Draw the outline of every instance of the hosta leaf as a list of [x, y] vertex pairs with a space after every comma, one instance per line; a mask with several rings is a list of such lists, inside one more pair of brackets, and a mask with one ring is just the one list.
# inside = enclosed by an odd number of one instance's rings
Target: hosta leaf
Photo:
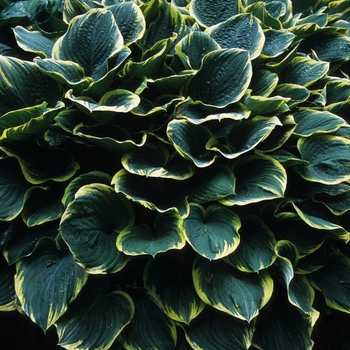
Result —
[[34, 322], [45, 331], [66, 311], [68, 304], [75, 299], [87, 280], [87, 275], [82, 268], [75, 263], [71, 254], [66, 252], [60, 251], [56, 246], [53, 240], [44, 237], [38, 244], [33, 254], [26, 258], [21, 259], [16, 266], [17, 272], [15, 276], [15, 286], [17, 295], [24, 311], [31, 319]]
[[13, 29], [17, 43], [23, 50], [34, 53], [40, 56], [49, 58], [51, 57], [52, 49], [55, 43], [54, 39], [45, 36], [39, 31], [30, 31], [21, 26], [17, 26]]
[[238, 14], [214, 26], [206, 29], [206, 33], [210, 35], [220, 46], [222, 48], [231, 49], [229, 48], [243, 49], [248, 51], [251, 59], [254, 59], [258, 57], [263, 49], [265, 38], [263, 31], [257, 19], [250, 14]]
[[345, 79], [336, 79], [328, 82], [324, 88], [324, 92], [326, 100], [328, 105], [339, 102], [347, 101], [350, 93], [350, 84], [349, 80]]
[[41, 238], [45, 237], [49, 237], [53, 239], [57, 236], [58, 232], [56, 224], [52, 227], [53, 226], [41, 225], [28, 229], [24, 230], [18, 237], [13, 237], [8, 243], [3, 253], [9, 265], [15, 264], [21, 259], [32, 254], [35, 248], [37, 243]]
[[15, 268], [12, 266], [8, 267], [5, 262], [3, 262], [4, 259], [2, 257], [2, 264], [1, 262], [0, 269], [0, 278], [2, 282], [0, 286], [0, 312], [8, 311], [12, 311], [16, 309], [15, 302], [16, 293], [15, 292], [14, 282]]
[[124, 196], [116, 193], [112, 187], [102, 184], [93, 184], [82, 186], [75, 195], [75, 199], [68, 205], [61, 219], [60, 226], [60, 231], [64, 240], [65, 240], [73, 254], [76, 261], [85, 268], [87, 272], [95, 274], [108, 273], [112, 273], [121, 270], [128, 263], [128, 258], [122, 253], [118, 251], [115, 245], [115, 241], [118, 234], [127, 226], [133, 223], [134, 217], [133, 209], [130, 202], [126, 200]]
[[238, 104], [234, 106], [230, 107], [229, 111], [223, 110], [212, 109], [211, 107], [205, 106], [199, 101], [195, 102], [190, 99], [186, 99], [183, 103], [179, 103], [175, 108], [175, 114], [177, 118], [185, 118], [193, 124], [201, 124], [213, 120], [219, 121], [223, 123], [224, 118], [226, 121], [230, 119], [235, 120], [248, 119], [250, 112], [243, 104]]
[[293, 243], [297, 247], [300, 258], [310, 254], [320, 248], [320, 246], [324, 243], [326, 236], [326, 232], [311, 227], [300, 218], [297, 214], [289, 212], [283, 212], [276, 215], [276, 219], [270, 225], [271, 230], [275, 233], [277, 239], [282, 240], [286, 240]]
[[70, 202], [74, 200], [75, 193], [79, 190], [82, 186], [94, 183], [98, 183], [107, 185], [111, 185], [111, 176], [103, 172], [97, 171], [91, 171], [91, 172], [80, 175], [74, 178], [65, 189], [64, 194], [62, 200], [63, 205], [66, 207]]
[[185, 161], [179, 157], [181, 159], [176, 158], [173, 162], [171, 161], [168, 148], [161, 144], [151, 144], [153, 145], [143, 147], [134, 151], [127, 153], [122, 156], [121, 161], [125, 169], [134, 174], [142, 175], [148, 177], [172, 178], [178, 180], [184, 180], [192, 176], [195, 171], [193, 164], [191, 162]]
[[267, 2], [259, 1], [251, 3], [251, 1], [247, 1], [249, 2], [245, 2], [249, 5], [245, 7], [244, 11], [248, 13], [250, 13], [255, 17], [260, 20], [264, 27], [279, 29], [283, 28], [282, 27], [282, 23], [281, 22], [278, 18], [280, 14], [279, 14], [269, 13], [274, 11], [268, 11], [269, 4], [270, 5], [279, 4], [283, 7], [284, 5], [284, 13], [286, 9], [284, 4], [279, 1], [269, 1]]
[[154, 221], [154, 227], [152, 230], [147, 224], [141, 224], [127, 227], [118, 235], [116, 243], [118, 249], [129, 256], [149, 254], [154, 257], [158, 254], [173, 249], [182, 249], [186, 243], [182, 227], [182, 220], [178, 213], [171, 211], [167, 211], [167, 212], [159, 214]]
[[11, 222], [7, 222], [2, 220], [0, 223], [0, 248], [4, 253], [4, 249], [8, 242], [11, 240], [13, 232], [13, 226]]
[[350, 239], [350, 232], [349, 232], [341, 226], [333, 221], [337, 222], [337, 218], [332, 218], [332, 215], [328, 212], [326, 208], [322, 206], [321, 207], [315, 203], [305, 203], [305, 205], [300, 208], [294, 203], [292, 203], [297, 213], [300, 217], [305, 222], [312, 227], [321, 230], [326, 230], [333, 235], [339, 239], [344, 241], [347, 243]]
[[295, 84], [291, 84], [287, 83], [289, 84], [279, 84], [274, 91], [274, 94], [291, 99], [286, 103], [291, 107], [295, 107], [294, 106], [305, 101], [309, 98], [310, 94], [309, 90], [303, 86]]
[[31, 141], [22, 141], [18, 142], [5, 143], [0, 148], [3, 151], [8, 155], [17, 159], [22, 170], [24, 176], [27, 181], [33, 184], [41, 184], [49, 180], [59, 181], [60, 182], [65, 181], [74, 175], [74, 174], [79, 167], [74, 161], [71, 154], [64, 150], [59, 148], [44, 148]]
[[[283, 197], [286, 187], [287, 179], [285, 170], [280, 163], [272, 158], [264, 156], [252, 155], [244, 158], [236, 163], [233, 169], [233, 171], [236, 177], [236, 187], [235, 194], [229, 196], [219, 201], [226, 205], [245, 205], [270, 199]], [[250, 170], [254, 168], [254, 172]]]
[[142, 38], [144, 34], [146, 25], [144, 17], [142, 12], [140, 8], [133, 2], [121, 2], [108, 8], [114, 16], [115, 20], [124, 40], [124, 44], [130, 44]]
[[265, 139], [256, 147], [258, 151], [265, 152], [270, 152], [278, 150], [281, 150], [281, 146], [285, 144], [289, 139], [292, 135], [295, 129], [296, 125], [295, 121], [292, 115], [280, 115], [278, 118], [282, 125], [278, 125], [278, 127], [274, 128], [266, 139]]
[[130, 134], [124, 129], [116, 125], [107, 125], [99, 124], [91, 126], [82, 124], [78, 124], [74, 130], [74, 134], [82, 138], [87, 140], [93, 144], [114, 154], [122, 154], [131, 150], [136, 147], [140, 147], [144, 145], [147, 139], [147, 134], [143, 133], [130, 136]]
[[194, 17], [199, 23], [201, 26], [208, 27], [224, 21], [241, 11], [241, 1], [239, 0], [227, 1], [229, 0], [220, 0], [214, 2], [210, 0], [192, 0], [189, 7], [190, 15]]
[[249, 93], [244, 99], [244, 103], [249, 110], [250, 110], [252, 115], [271, 115], [280, 114], [283, 112], [289, 111], [287, 104], [291, 99], [280, 96], [267, 97], [255, 96], [251, 96]]
[[218, 151], [225, 157], [229, 159], [235, 158], [251, 150], [267, 137], [276, 126], [281, 124], [280, 120], [276, 117], [266, 117], [258, 116], [252, 119], [244, 120], [232, 124], [232, 129], [226, 138], [227, 145], [221, 145], [215, 138], [211, 138], [207, 144], [207, 148], [214, 151]]
[[314, 60], [308, 57], [295, 57], [291, 62], [287, 69], [283, 70], [283, 82], [287, 83], [291, 83], [301, 85], [308, 87], [321, 78], [326, 74], [329, 69], [329, 63], [325, 62], [319, 61]]
[[55, 59], [72, 61], [79, 64], [84, 70], [86, 76], [90, 76], [95, 81], [101, 79], [107, 73], [108, 69], [107, 65], [108, 59], [116, 55], [123, 48], [123, 38], [119, 30], [112, 13], [105, 9], [92, 9], [83, 15], [74, 17], [70, 22], [66, 34], [59, 38], [53, 47], [52, 56]]
[[33, 185], [26, 181], [16, 161], [12, 158], [6, 158], [1, 160], [0, 161], [0, 216], [1, 220], [11, 221], [12, 220], [21, 213], [25, 203], [33, 189]]
[[164, 68], [167, 55], [171, 48], [177, 36], [173, 36], [168, 38], [161, 40], [157, 42], [150, 48], [143, 53], [142, 57], [140, 62], [129, 61], [125, 66], [124, 69], [128, 76], [135, 77], [141, 77], [146, 76], [149, 78], [155, 79], [159, 77], [161, 70]]
[[[182, 74], [177, 74], [159, 78], [154, 80], [149, 79], [150, 85], [160, 92], [165, 94], [180, 95], [183, 87], [187, 84], [190, 79], [196, 73], [194, 70], [190, 70]], [[177, 97], [177, 100], [184, 100], [184, 97]]]
[[45, 102], [39, 105], [11, 111], [3, 115], [0, 119], [0, 141], [6, 140], [21, 141], [35, 138], [41, 141], [44, 137], [45, 132], [49, 129], [58, 111], [64, 107], [63, 102], [58, 102], [55, 108], [47, 108], [47, 103]]
[[284, 284], [287, 290], [289, 302], [298, 308], [303, 312], [309, 316], [312, 325], [314, 325], [319, 315], [319, 313], [312, 306], [314, 299], [314, 291], [307, 281], [305, 277], [296, 275], [294, 275], [294, 266], [296, 266], [299, 260], [299, 256], [297, 248], [293, 243], [286, 240], [281, 240], [277, 242], [275, 249], [277, 256], [278, 265], [281, 272]]
[[156, 304], [148, 292], [144, 289], [136, 289], [130, 290], [128, 289], [127, 291], [134, 301], [135, 307], [135, 313], [130, 325], [122, 333], [120, 339], [125, 349], [157, 349], [172, 350], [175, 348], [176, 340], [176, 330], [174, 322], [165, 315]]
[[174, 146], [178, 153], [186, 159], [192, 160], [197, 167], [206, 167], [212, 164], [215, 160], [216, 156], [211, 152], [206, 149], [206, 144], [212, 135], [208, 129], [201, 125], [195, 125], [185, 120], [173, 120], [168, 124], [167, 131], [167, 136]]
[[263, 48], [261, 54], [263, 58], [269, 58], [276, 57], [280, 55], [285, 52], [287, 48], [291, 45], [292, 42], [295, 37], [295, 35], [291, 33], [285, 31], [272, 29], [268, 29], [264, 31], [265, 39], [265, 43]]
[[235, 317], [249, 322], [259, 314], [259, 310], [264, 307], [271, 297], [273, 289], [273, 280], [267, 272], [263, 271], [259, 274], [249, 274], [238, 271], [231, 266], [222, 261], [216, 262], [211, 262], [200, 258], [194, 261], [193, 270], [193, 281], [197, 293], [204, 302], [211, 305], [215, 308]]
[[190, 195], [190, 200], [199, 203], [204, 203], [217, 200], [225, 197], [231, 194], [235, 194], [235, 185], [236, 181], [235, 177], [233, 173], [229, 168], [223, 167], [212, 168], [205, 168], [200, 174], [197, 170], [196, 175], [196, 180], [191, 190]]
[[275, 250], [276, 240], [274, 234], [264, 222], [259, 218], [255, 216], [247, 216], [242, 219], [242, 226], [239, 231], [240, 235], [240, 243], [236, 251], [226, 257], [225, 260], [226, 261], [239, 270], [245, 272], [257, 272], [270, 266], [273, 264], [276, 258]]
[[144, 271], [144, 285], [153, 295], [157, 304], [171, 319], [188, 324], [196, 317], [201, 313], [205, 305], [195, 292], [192, 281], [191, 267], [192, 263], [191, 259], [186, 259], [185, 254], [180, 255], [177, 252], [173, 254], [160, 255], [155, 259], [149, 260]]
[[98, 102], [95, 101], [91, 98], [83, 96], [75, 97], [72, 92], [72, 90], [70, 90], [66, 93], [66, 97], [70, 99], [76, 106], [84, 112], [91, 115], [98, 120], [102, 122], [107, 122], [117, 113], [126, 113], [130, 111], [137, 106], [140, 102], [139, 96], [127, 90], [121, 89], [112, 90], [104, 94]]
[[311, 273], [320, 269], [327, 264], [327, 254], [325, 250], [325, 246], [324, 246], [312, 253], [300, 259], [298, 263], [294, 268], [294, 272], [299, 275], [307, 275]]
[[277, 295], [277, 297], [273, 299], [271, 304], [262, 310], [261, 314], [257, 319], [253, 342], [259, 349], [266, 350], [281, 350], [279, 349], [291, 350], [300, 349], [311, 350], [313, 346], [313, 342], [310, 337], [309, 331], [310, 327], [309, 323], [299, 311], [299, 309], [290, 304], [283, 295]]
[[[147, 30], [142, 38], [142, 42], [143, 46], [147, 49], [151, 47], [156, 43], [162, 40], [171, 37], [175, 32], [177, 36], [177, 40], [179, 40], [184, 36], [189, 33], [190, 29], [186, 24], [185, 17], [175, 5], [171, 1], [170, 3], [165, 0], [153, 0], [148, 3], [148, 8], [144, 12], [146, 20], [146, 23], [148, 23]], [[156, 18], [152, 19], [148, 15], [148, 13], [156, 10], [157, 14]]]
[[1, 56], [0, 54], [0, 115], [13, 110], [37, 105], [47, 101], [48, 107], [54, 107], [58, 101], [62, 99], [62, 93], [58, 84], [43, 73], [35, 63], [20, 60], [16, 58]]
[[253, 335], [253, 327], [245, 323], [238, 321], [230, 316], [209, 307], [206, 307], [202, 314], [192, 322], [189, 327], [184, 327], [186, 334], [186, 338], [193, 349], [202, 349], [209, 350], [226, 349], [245, 350], [249, 348], [251, 344]]
[[268, 97], [274, 90], [278, 83], [279, 78], [277, 74], [270, 71], [266, 69], [257, 69], [254, 73], [254, 75], [252, 79], [250, 89], [251, 87], [252, 91], [251, 94], [257, 96]]
[[350, 210], [350, 188], [347, 188], [349, 189], [345, 192], [339, 194], [331, 195], [325, 193], [323, 194], [318, 194], [314, 196], [315, 201], [323, 203], [333, 214], [338, 215], [342, 215], [346, 212]]
[[191, 79], [187, 89], [189, 95], [194, 101], [198, 100], [202, 101], [205, 105], [220, 107], [224, 107], [240, 100], [249, 85], [252, 75], [252, 69], [249, 54], [246, 50], [231, 48], [233, 49], [227, 49], [215, 50], [205, 55], [202, 62], [202, 66], [194, 77]]
[[[199, 31], [193, 31], [177, 43], [175, 47], [175, 51], [177, 55], [186, 67], [191, 68], [197, 70], [201, 68], [202, 62], [203, 57], [208, 53], [212, 51], [220, 49], [220, 45], [212, 38], [207, 34], [203, 32]], [[196, 48], [196, 50], [193, 49]]]
[[332, 308], [343, 312], [350, 313], [350, 281], [349, 277], [350, 267], [350, 262], [348, 257], [339, 252], [334, 252], [329, 256], [327, 264], [317, 271], [309, 275], [309, 280], [313, 287], [322, 292], [327, 305]]
[[214, 205], [210, 206], [205, 210], [202, 206], [195, 204], [190, 204], [190, 213], [184, 220], [183, 225], [187, 242], [201, 255], [210, 260], [220, 259], [232, 253], [237, 247], [240, 240], [239, 231], [241, 224], [239, 217], [228, 208], [223, 207], [219, 205]]
[[303, 46], [308, 48], [316, 53], [318, 58], [323, 61], [332, 62], [347, 60], [350, 54], [350, 38], [346, 35], [342, 34], [338, 32], [331, 32], [326, 29], [324, 30], [319, 30], [304, 42]]
[[87, 78], [85, 75], [84, 69], [78, 64], [72, 61], [65, 60], [51, 59], [50, 58], [44, 59], [36, 58], [35, 62], [40, 68], [43, 72], [53, 79], [59, 82], [59, 83], [66, 84], [71, 87], [74, 86], [83, 87], [87, 87], [90, 82], [91, 84], [91, 78]]
[[109, 349], [116, 338], [128, 323], [129, 325], [134, 313], [134, 305], [132, 300], [129, 295], [121, 291], [114, 291], [110, 293], [97, 292], [93, 290], [84, 290], [83, 295], [68, 307], [68, 311], [57, 321], [57, 331], [59, 339], [58, 345], [62, 346], [67, 349], [86, 349]]
[[342, 126], [348, 125], [347, 124], [344, 119], [332, 113], [325, 111], [320, 111], [308, 109], [299, 111], [293, 114], [294, 119], [297, 124], [294, 133], [299, 136], [308, 137], [315, 133], [328, 133], [336, 130]]
[[288, 286], [288, 298], [291, 303], [292, 304], [297, 307], [307, 315], [309, 315], [312, 326], [314, 325], [318, 318], [320, 313], [312, 307], [315, 297], [315, 292], [309, 283], [306, 277], [301, 275], [294, 275], [293, 279], [290, 282]]
[[61, 202], [61, 195], [56, 192], [48, 190], [44, 191], [37, 189], [39, 190], [34, 191], [33, 195], [29, 197], [24, 206], [22, 213], [22, 218], [28, 227], [36, 226], [37, 225], [41, 225], [44, 223], [56, 220], [62, 216], [64, 208]]
[[112, 183], [115, 187], [115, 191], [118, 193], [123, 193], [127, 198], [140, 204], [149, 209], [161, 212], [165, 212], [170, 210], [174, 210], [179, 213], [181, 217], [188, 215], [189, 207], [187, 200], [187, 194], [185, 194], [183, 189], [171, 186], [168, 181], [169, 187], [160, 179], [143, 177], [132, 174], [123, 169], [113, 176]]
[[38, 8], [41, 4], [41, 0], [35, 0], [30, 3], [26, 3], [25, 1], [17, 1], [16, 3], [12, 3], [12, 1], [7, 1], [2, 3], [3, 10], [1, 11], [1, 15], [0, 19], [2, 20], [18, 18], [33, 18]]
[[303, 160], [309, 161], [307, 165], [303, 165], [296, 167], [296, 171], [307, 181], [318, 182], [331, 185], [350, 180], [350, 157], [349, 150], [350, 140], [340, 137], [320, 134], [316, 134], [306, 138], [299, 138], [297, 146]]

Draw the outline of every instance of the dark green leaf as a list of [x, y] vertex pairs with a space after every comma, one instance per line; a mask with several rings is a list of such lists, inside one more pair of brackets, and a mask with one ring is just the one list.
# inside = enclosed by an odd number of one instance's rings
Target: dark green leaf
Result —
[[238, 14], [214, 26], [206, 29], [205, 33], [209, 34], [220, 46], [222, 48], [231, 49], [229, 48], [243, 49], [248, 51], [251, 59], [257, 58], [261, 53], [263, 49], [265, 38], [263, 31], [257, 19], [250, 14]]
[[[116, 55], [123, 48], [123, 38], [120, 32], [113, 16], [111, 12], [105, 9], [93, 9], [81, 16], [76, 16], [70, 21], [68, 30], [66, 34], [58, 39], [53, 48], [52, 57], [58, 60], [68, 60], [79, 64], [84, 70], [86, 76], [90, 76], [95, 81], [101, 79], [107, 73], [108, 69], [107, 63], [108, 59]], [[99, 38], [95, 37], [98, 33]]]
[[154, 257], [158, 254], [173, 249], [181, 249], [186, 245], [185, 237], [182, 226], [182, 220], [178, 213], [171, 211], [166, 211], [168, 212], [158, 214], [154, 222], [154, 228], [152, 229], [145, 224], [130, 226], [125, 229], [118, 235], [116, 243], [118, 249], [122, 252], [128, 255], [140, 255], [149, 254]]
[[156, 259], [149, 260], [145, 268], [143, 277], [145, 286], [153, 295], [157, 304], [171, 319], [189, 324], [195, 318], [202, 312], [205, 304], [200, 300], [193, 287], [191, 269], [192, 261], [184, 254], [176, 252], [172, 254], [162, 255], [157, 256]]
[[17, 43], [23, 50], [34, 53], [42, 57], [50, 58], [51, 56], [52, 49], [55, 43], [55, 40], [51, 38], [45, 37], [41, 32], [37, 31], [30, 31], [21, 26], [17, 26], [13, 29], [16, 39]]
[[206, 307], [202, 314], [198, 318], [193, 321], [189, 327], [183, 327], [186, 333], [186, 337], [193, 349], [200, 349], [211, 350], [226, 349], [245, 350], [249, 348], [251, 344], [253, 335], [253, 327], [234, 318], [210, 307]]
[[21, 167], [23, 174], [27, 181], [33, 184], [41, 184], [49, 180], [52, 180], [60, 182], [65, 181], [72, 177], [79, 167], [79, 165], [73, 161], [72, 155], [63, 149], [57, 148], [46, 148], [40, 147], [37, 143], [30, 141], [22, 141], [18, 142], [5, 143], [0, 146], [0, 149], [8, 155], [17, 159]]
[[264, 156], [252, 155], [253, 156], [248, 156], [234, 164], [233, 172], [236, 177], [236, 193], [219, 201], [226, 205], [245, 205], [270, 199], [283, 197], [287, 183], [287, 176], [285, 170], [280, 163], [272, 158]]
[[320, 134], [316, 134], [306, 138], [300, 138], [298, 141], [298, 149], [301, 155], [302, 159], [308, 161], [307, 165], [300, 166], [296, 167], [296, 171], [307, 181], [317, 182], [330, 185], [337, 184], [350, 179], [350, 157], [349, 150], [350, 140], [340, 137]]
[[232, 253], [236, 249], [239, 244], [240, 238], [239, 231], [241, 224], [239, 217], [229, 209], [216, 204], [209, 206], [206, 210], [198, 204], [190, 204], [190, 213], [184, 220], [183, 224], [187, 242], [201, 255], [210, 260], [220, 259]]
[[28, 257], [21, 259], [16, 266], [17, 272], [15, 276], [15, 286], [17, 295], [24, 311], [27, 315], [45, 331], [66, 311], [68, 304], [75, 299], [87, 280], [87, 275], [82, 268], [75, 263], [71, 254], [66, 252], [60, 251], [52, 240], [48, 238], [43, 238], [38, 244], [33, 254]]
[[233, 49], [227, 49], [215, 50], [205, 55], [202, 62], [202, 66], [194, 77], [191, 79], [187, 89], [189, 95], [194, 101], [199, 100], [206, 105], [220, 107], [224, 107], [240, 100], [249, 85], [252, 75], [252, 68], [248, 52], [244, 50], [232, 48]]
[[84, 290], [83, 295], [68, 307], [68, 311], [57, 321], [57, 331], [59, 339], [58, 344], [68, 349], [109, 349], [118, 335], [131, 320], [134, 314], [134, 305], [132, 300], [129, 295], [122, 291], [114, 291], [110, 293], [97, 292], [94, 290]]
[[273, 264], [276, 258], [275, 250], [276, 240], [274, 234], [264, 222], [258, 217], [250, 215], [242, 219], [242, 226], [239, 231], [240, 235], [240, 243], [237, 249], [231, 254], [227, 256], [225, 260], [239, 270], [245, 272], [257, 272], [270, 266]]
[[190, 14], [197, 20], [199, 24], [205, 27], [208, 27], [224, 21], [240, 12], [241, 8], [241, 0], [220, 0], [214, 2], [210, 0], [192, 0], [190, 3]]
[[310, 281], [312, 285], [323, 293], [327, 305], [332, 308], [343, 312], [350, 313], [350, 281], [349, 277], [350, 267], [350, 260], [346, 256], [339, 252], [335, 252], [329, 256], [327, 264], [317, 271], [309, 275]]
[[16, 58], [1, 56], [0, 54], [0, 115], [13, 110], [37, 105], [47, 101], [49, 107], [54, 107], [58, 101], [62, 99], [62, 93], [57, 83], [44, 74], [35, 63], [20, 60]]
[[125, 266], [129, 258], [116, 249], [115, 242], [117, 236], [124, 228], [133, 223], [134, 219], [134, 213], [131, 204], [123, 195], [115, 193], [112, 187], [102, 184], [95, 184], [82, 186], [75, 195], [75, 199], [69, 203], [61, 219], [60, 226], [60, 231], [64, 240], [65, 240], [73, 254], [76, 261], [85, 268], [87, 272], [95, 274], [108, 273], [112, 273], [120, 270]]
[[176, 340], [176, 330], [174, 322], [165, 315], [158, 307], [149, 293], [144, 289], [128, 289], [127, 291], [134, 301], [135, 307], [135, 313], [130, 325], [127, 327], [121, 335], [121, 341], [124, 347], [124, 348], [135, 349], [153, 349], [172, 350], [175, 348]]
[[258, 274], [250, 274], [238, 271], [231, 266], [222, 261], [212, 262], [200, 258], [194, 261], [193, 270], [193, 280], [196, 291], [200, 298], [206, 303], [213, 306], [215, 308], [235, 317], [249, 322], [259, 314], [259, 310], [264, 307], [271, 297], [273, 290], [273, 281], [267, 271], [262, 271]]

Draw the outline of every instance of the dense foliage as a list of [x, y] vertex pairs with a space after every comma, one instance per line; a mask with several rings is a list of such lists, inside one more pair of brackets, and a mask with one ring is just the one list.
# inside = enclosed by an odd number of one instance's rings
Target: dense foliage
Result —
[[350, 171], [350, 36], [350, 5], [348, 0], [272, 0], [173, 0], [130, 1], [114, 0], [42, 0], [22, 1], [0, 0], [0, 246], [4, 254], [0, 261], [0, 310], [23, 312], [45, 332], [53, 325], [57, 331], [59, 345], [67, 349], [249, 349], [283, 350], [312, 349], [315, 338], [313, 332], [325, 314], [350, 313]]

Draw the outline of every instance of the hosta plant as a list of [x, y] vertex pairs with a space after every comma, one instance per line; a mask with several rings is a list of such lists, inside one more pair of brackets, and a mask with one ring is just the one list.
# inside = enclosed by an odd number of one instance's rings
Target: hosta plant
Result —
[[0, 317], [7, 311], [19, 311], [45, 331], [56, 329], [59, 347], [70, 349], [240, 349], [287, 350], [320, 348], [319, 336], [338, 350], [350, 348], [345, 338], [317, 331], [326, 316], [350, 314], [350, 147], [350, 107], [350, 5], [348, 1], [234, 0], [132, 0], [42, 0], [28, 1], [0, 0], [0, 245], [3, 253], [0, 263]]

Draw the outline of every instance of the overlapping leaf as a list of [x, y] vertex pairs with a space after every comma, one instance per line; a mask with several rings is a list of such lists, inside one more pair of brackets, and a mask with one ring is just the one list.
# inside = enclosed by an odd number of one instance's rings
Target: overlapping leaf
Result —
[[194, 262], [193, 269], [193, 281], [197, 293], [203, 301], [217, 309], [242, 320], [250, 321], [259, 314], [259, 310], [264, 307], [271, 297], [273, 289], [273, 281], [267, 271], [263, 271], [259, 274], [249, 274], [239, 271], [222, 261], [212, 262], [199, 258]]
[[134, 217], [133, 209], [129, 201], [127, 201], [123, 195], [115, 193], [112, 187], [102, 184], [91, 184], [81, 187], [75, 195], [75, 199], [69, 203], [61, 219], [60, 226], [60, 231], [64, 240], [65, 240], [73, 254], [76, 261], [90, 273], [111, 273], [122, 269], [128, 261], [128, 257], [116, 249], [115, 241], [118, 234], [127, 226], [133, 223]]
[[191, 268], [192, 260], [184, 256], [184, 254], [179, 254], [174, 252], [172, 255], [160, 255], [155, 259], [149, 261], [144, 271], [144, 281], [145, 287], [151, 291], [154, 296], [155, 300], [159, 306], [171, 319], [188, 324], [201, 313], [205, 305], [199, 298], [194, 289], [192, 282]]
[[74, 262], [73, 257], [69, 252], [64, 252], [58, 249], [53, 240], [47, 238], [40, 240], [33, 254], [26, 258], [21, 259], [16, 265], [15, 286], [17, 295], [24, 311], [27, 315], [45, 331], [66, 311], [68, 304], [74, 300], [86, 282], [87, 278], [86, 272]]
[[[233, 172], [236, 177], [236, 185], [235, 194], [226, 197], [220, 200], [220, 202], [226, 205], [247, 205], [247, 204], [275, 198], [279, 198], [283, 196], [286, 188], [287, 180], [286, 172], [280, 163], [269, 157], [264, 156], [252, 155], [245, 158], [237, 162], [233, 168]], [[253, 167], [255, 171], [251, 171]]]
[[230, 254], [236, 249], [239, 244], [239, 231], [241, 224], [239, 217], [228, 208], [218, 205], [209, 206], [206, 210], [201, 206], [196, 204], [190, 204], [190, 213], [184, 220], [183, 224], [187, 242], [202, 256], [210, 260], [220, 259]]
[[[124, 41], [116, 23], [113, 15], [110, 11], [102, 9], [92, 9], [84, 15], [75, 17], [71, 20], [67, 33], [58, 39], [53, 48], [52, 55], [53, 59], [72, 61], [79, 64], [84, 70], [86, 76], [90, 76], [95, 81], [100, 79], [107, 73], [108, 67], [108, 59], [114, 56], [122, 49]], [[99, 38], [95, 37], [98, 32]], [[95, 38], [91, 40], [89, 38]]]
[[81, 298], [71, 305], [65, 315], [58, 320], [57, 325], [57, 329], [59, 340], [59, 345], [69, 349], [90, 349], [94, 348], [103, 349], [109, 349], [116, 338], [128, 323], [129, 324], [134, 314], [134, 305], [132, 300], [129, 295], [121, 291], [115, 291], [108, 293], [98, 292], [94, 290], [88, 290], [83, 292]]
[[186, 242], [182, 227], [182, 220], [180, 215], [174, 211], [166, 211], [168, 212], [158, 214], [154, 222], [154, 229], [145, 224], [141, 224], [127, 227], [118, 235], [116, 244], [119, 250], [128, 255], [140, 255], [149, 254], [154, 257], [158, 254], [173, 249], [182, 249]]
[[219, 107], [224, 107], [235, 102], [239, 101], [244, 94], [249, 84], [252, 77], [252, 68], [248, 51], [240, 49], [232, 48], [226, 49], [214, 50], [204, 56], [201, 67], [197, 73], [190, 81], [188, 85], [188, 94], [194, 101], [198, 100], [207, 105]]
[[46, 102], [47, 102], [49, 107], [54, 107], [59, 100], [61, 100], [62, 94], [59, 85], [43, 73], [36, 64], [11, 57], [7, 57], [0, 55], [0, 100], [1, 104], [0, 111], [0, 115], [11, 111], [17, 109], [33, 106]]

